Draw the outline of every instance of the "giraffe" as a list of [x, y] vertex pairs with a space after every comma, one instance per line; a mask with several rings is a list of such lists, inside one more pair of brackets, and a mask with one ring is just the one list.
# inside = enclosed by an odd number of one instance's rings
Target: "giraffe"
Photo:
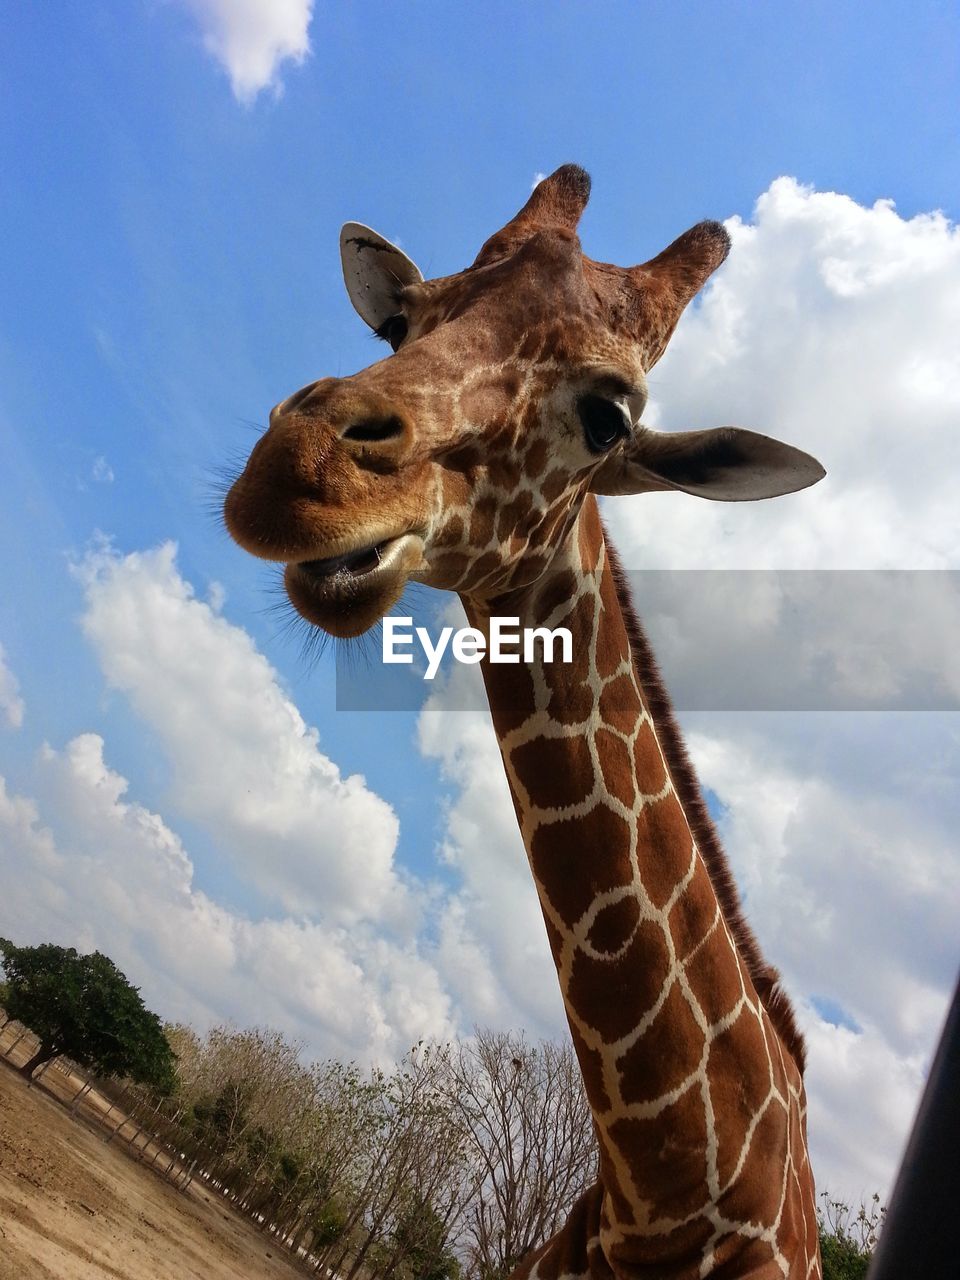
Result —
[[482, 664], [492, 716], [599, 1142], [599, 1174], [557, 1234], [517, 1264], [512, 1280], [588, 1277], [752, 1278], [820, 1276], [814, 1189], [807, 1151], [803, 1045], [790, 1004], [752, 935], [598, 507], [597, 497], [671, 490], [726, 501], [772, 497], [800, 490], [824, 476], [820, 463], [793, 447], [739, 427], [660, 434], [641, 425], [648, 371], [659, 360], [684, 308], [729, 252], [729, 236], [719, 223], [702, 221], [645, 264], [625, 269], [587, 259], [575, 233], [591, 187], [584, 170], [567, 164], [545, 179], [463, 272], [427, 281], [399, 248], [361, 224], [347, 223], [340, 236], [345, 285], [358, 313], [394, 352], [356, 375], [313, 382], [279, 404], [224, 504], [227, 529], [242, 549], [283, 565], [288, 598], [303, 618], [336, 637], [359, 636], [392, 610], [408, 580], [458, 592], [471, 625], [488, 634], [492, 617], [518, 617], [522, 626], [569, 627], [574, 637], [570, 663]]

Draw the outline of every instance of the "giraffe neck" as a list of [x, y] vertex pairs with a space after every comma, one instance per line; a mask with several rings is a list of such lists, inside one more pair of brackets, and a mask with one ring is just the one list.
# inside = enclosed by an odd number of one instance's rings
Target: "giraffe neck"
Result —
[[[589, 497], [551, 572], [532, 588], [498, 599], [492, 608], [464, 601], [472, 624], [483, 630], [491, 613], [519, 617], [521, 627], [568, 627], [573, 635], [573, 663], [483, 664], [488, 698], [599, 1140], [602, 1195], [599, 1242], [615, 1273], [691, 1260], [691, 1275], [708, 1274], [718, 1250], [752, 1254], [752, 1262], [780, 1260], [786, 1202], [809, 1176], [803, 1138], [802, 1086], [797, 1065], [783, 1047], [734, 938], [663, 751], [638, 673], [595, 501]], [[802, 1186], [812, 1221], [789, 1225], [807, 1260], [816, 1253], [811, 1187]]]

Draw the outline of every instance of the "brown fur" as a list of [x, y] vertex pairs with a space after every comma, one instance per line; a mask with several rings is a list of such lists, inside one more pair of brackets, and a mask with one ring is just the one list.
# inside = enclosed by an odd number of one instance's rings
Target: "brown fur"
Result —
[[606, 548], [630, 645], [634, 668], [663, 749], [674, 785], [705, 864], [725, 920], [746, 963], [752, 981], [785, 1047], [802, 1073], [805, 1067], [805, 1046], [791, 1002], [780, 984], [778, 971], [764, 959], [757, 940], [744, 915], [737, 887], [718, 833], [705, 803], [697, 776], [686, 749], [678, 723], [651, 647], [637, 615], [620, 558], [604, 529]]

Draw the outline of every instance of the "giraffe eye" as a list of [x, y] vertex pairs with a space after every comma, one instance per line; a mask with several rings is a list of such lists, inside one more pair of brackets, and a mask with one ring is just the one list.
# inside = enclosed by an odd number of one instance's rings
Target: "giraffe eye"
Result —
[[392, 348], [396, 352], [407, 335], [408, 329], [408, 322], [401, 313], [387, 318], [375, 331], [376, 336], [388, 342]]
[[584, 395], [577, 400], [577, 410], [584, 432], [587, 448], [593, 453], [598, 454], [606, 452], [620, 439], [629, 435], [630, 426], [623, 408], [615, 402], [598, 395]]

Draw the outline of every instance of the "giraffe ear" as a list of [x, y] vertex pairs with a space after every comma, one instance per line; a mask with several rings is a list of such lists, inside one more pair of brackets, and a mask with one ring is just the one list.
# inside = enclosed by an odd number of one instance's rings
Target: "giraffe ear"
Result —
[[641, 428], [641, 433], [624, 451], [616, 450], [599, 466], [591, 482], [591, 490], [598, 495], [618, 495], [660, 490], [677, 490], [706, 498], [723, 501], [748, 501], [780, 496], [806, 488], [827, 474], [819, 462], [807, 453], [769, 437], [742, 428], [724, 427], [690, 432], [661, 433]]
[[341, 228], [340, 239], [341, 261], [347, 292], [357, 312], [370, 327], [376, 330], [399, 311], [399, 292], [404, 286], [422, 282], [423, 276], [417, 267], [399, 248], [363, 224], [348, 222]]

